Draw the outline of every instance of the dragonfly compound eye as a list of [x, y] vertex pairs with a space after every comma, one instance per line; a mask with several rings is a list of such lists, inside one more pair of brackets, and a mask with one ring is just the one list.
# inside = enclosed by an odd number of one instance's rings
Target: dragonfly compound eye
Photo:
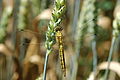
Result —
[[61, 31], [64, 29], [61, 27], [56, 27], [55, 30], [56, 32]]

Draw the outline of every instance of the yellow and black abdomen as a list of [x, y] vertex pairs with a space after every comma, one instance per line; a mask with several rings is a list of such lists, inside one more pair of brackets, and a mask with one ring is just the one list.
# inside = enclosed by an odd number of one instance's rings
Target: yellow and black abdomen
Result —
[[56, 36], [56, 40], [59, 46], [59, 55], [61, 66], [61, 68], [63, 72], [64, 76], [66, 76], [66, 68], [65, 64], [64, 51], [63, 40], [63, 36], [61, 32], [62, 31], [57, 31]]
[[59, 48], [59, 54], [61, 66], [61, 68], [63, 71], [64, 76], [66, 76], [66, 69], [65, 62], [64, 53], [64, 49], [62, 45], [60, 45]]

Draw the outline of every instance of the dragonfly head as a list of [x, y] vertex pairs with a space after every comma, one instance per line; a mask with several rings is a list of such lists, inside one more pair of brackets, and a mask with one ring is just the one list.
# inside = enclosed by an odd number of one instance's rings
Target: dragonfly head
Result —
[[58, 26], [56, 27], [55, 28], [55, 32], [62, 31], [63, 29], [64, 28]]

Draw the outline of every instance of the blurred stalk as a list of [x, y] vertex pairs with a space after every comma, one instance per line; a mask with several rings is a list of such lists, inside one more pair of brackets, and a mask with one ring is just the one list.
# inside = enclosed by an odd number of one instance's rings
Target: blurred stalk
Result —
[[[29, 19], [28, 21], [29, 9], [29, 0], [20, 0], [20, 4], [19, 8], [18, 17], [17, 24], [18, 22], [17, 27], [16, 29], [15, 27], [16, 33], [18, 29], [19, 31], [24, 30], [28, 25], [28, 23]], [[21, 64], [24, 58], [25, 52], [25, 48], [23, 44], [23, 46], [19, 46], [19, 43], [25, 43], [24, 37], [23, 39], [20, 35], [20, 33], [17, 33], [16, 38], [16, 47], [15, 51], [16, 49], [15, 56], [16, 56], [18, 60], [20, 65], [19, 66], [19, 67], [22, 72], [23, 67], [22, 69], [22, 64]], [[19, 72], [20, 77], [21, 75], [23, 79], [23, 74], [21, 74]]]
[[2, 54], [0, 54], [0, 80], [7, 80], [6, 74], [7, 76], [6, 69], [6, 56]]
[[32, 5], [32, 9], [33, 15], [34, 17], [41, 13], [43, 10], [47, 8], [47, 0], [30, 0]]
[[7, 76], [7, 80], [12, 80], [12, 79], [14, 72], [14, 63], [12, 57], [13, 56], [8, 56], [6, 57], [7, 63], [6, 69], [7, 71], [6, 70]]
[[29, 10], [28, 6], [29, 4], [29, 0], [21, 0], [20, 3], [20, 5], [18, 17], [18, 27], [17, 25], [18, 30], [24, 30], [27, 26], [28, 16]]
[[[90, 17], [89, 21], [90, 19], [92, 21], [95, 17], [92, 15], [91, 17], [91, 13], [89, 11], [92, 9], [94, 11], [95, 10], [95, 6], [91, 5], [95, 3], [95, 0], [84, 0], [83, 3], [82, 9], [81, 10], [80, 17], [78, 23], [79, 21], [78, 27], [76, 29], [76, 37], [75, 35], [76, 40], [75, 53], [77, 53], [72, 56], [71, 66], [70, 70], [71, 70], [70, 80], [76, 80], [78, 68], [78, 63], [80, 55], [80, 50], [83, 44], [83, 40], [85, 40], [83, 38], [87, 31], [88, 25], [83, 25], [88, 21], [89, 16]], [[96, 25], [91, 25], [94, 26]], [[89, 12], [89, 15], [88, 14]]]
[[17, 24], [17, 16], [19, 9], [19, 5], [20, 1], [18, 0], [14, 0], [14, 5], [13, 18], [13, 32], [11, 33], [12, 35], [11, 36], [12, 38], [13, 50], [15, 50], [16, 40], [16, 34], [17, 26], [16, 28]]
[[[40, 10], [41, 0], [30, 0], [32, 5], [32, 9], [33, 15], [34, 17], [38, 15], [40, 12]], [[44, 2], [43, 4], [45, 4]], [[44, 1], [45, 1], [46, 0], [44, 0]]]
[[[120, 39], [120, 34], [119, 36], [116, 40], [114, 48], [113, 56], [113, 60], [116, 61], [118, 61], [118, 59], [119, 53], [118, 55], [119, 51], [118, 53], [119, 49]], [[116, 12], [120, 11], [116, 9], [120, 9], [120, 0], [117, 0], [115, 8], [114, 13], [118, 13]], [[115, 80], [116, 76], [116, 73], [112, 71], [110, 71], [109, 79], [114, 80]], [[116, 14], [113, 15], [116, 16]]]
[[73, 20], [72, 27], [73, 33], [73, 37], [74, 39], [75, 32], [76, 26], [77, 28], [77, 23], [79, 15], [80, 11], [79, 13], [80, 9], [80, 1], [82, 0], [75, 0], [74, 7], [73, 11], [74, 9], [73, 13], [74, 11], [73, 16]]
[[0, 17], [1, 19], [2, 7], [2, 0], [0, 0]]
[[[14, 1], [12, 0], [3, 0], [3, 5], [5, 5], [3, 9], [3, 12], [1, 17], [0, 28], [0, 42], [3, 42], [7, 34], [7, 27], [11, 27], [8, 25], [12, 23], [9, 23], [12, 17], [13, 11]], [[9, 56], [5, 56], [5, 58], [3, 64], [0, 65], [4, 65], [3, 66], [2, 70], [3, 68], [3, 72], [0, 73], [3, 73], [3, 77], [2, 75], [3, 79], [0, 80], [11, 80], [11, 79], [13, 75], [13, 66], [12, 62], [13, 64], [12, 56], [10, 55]], [[10, 54], [12, 53], [8, 53]]]
[[44, 68], [43, 76], [43, 80], [46, 80], [46, 71], [48, 62], [49, 54], [53, 53], [52, 52], [52, 47], [55, 43], [55, 30], [54, 32], [55, 27], [59, 26], [62, 20], [62, 15], [63, 17], [66, 7], [66, 0], [55, 0], [55, 5], [54, 9], [52, 13], [51, 19], [48, 26], [48, 30], [46, 34], [46, 45], [45, 43], [46, 48], [47, 48], [45, 61]]
[[[46, 9], [47, 9], [50, 4], [47, 3], [51, 0], [41, 0], [40, 7], [40, 13], [41, 13]], [[46, 25], [47, 22], [48, 24], [47, 20], [40, 20], [39, 25], [40, 29], [41, 28], [45, 25]]]
[[5, 6], [5, 8], [3, 10], [2, 16], [1, 16], [0, 29], [0, 43], [4, 41], [6, 34], [6, 29], [9, 23], [8, 23], [10, 18], [12, 15], [13, 10], [13, 6], [9, 5]]
[[113, 37], [112, 39], [112, 43], [109, 54], [108, 58], [107, 62], [108, 60], [107, 70], [106, 68], [105, 75], [105, 80], [108, 80], [108, 76], [110, 64], [112, 57], [114, 47], [116, 38]]
[[40, 11], [41, 12], [46, 8], [47, 4], [47, 0], [41, 0], [41, 4]]
[[94, 78], [97, 70], [97, 53], [96, 49], [97, 51], [96, 46], [96, 41], [94, 39], [92, 42], [92, 46], [93, 58], [93, 66]]
[[[32, 17], [34, 18], [42, 13], [42, 11], [44, 11], [47, 7], [48, 6], [47, 3], [49, 1], [45, 0], [31, 0], [32, 7], [31, 12], [32, 10], [32, 14], [33, 16]], [[40, 31], [37, 29], [39, 29], [44, 26], [42, 25], [47, 23], [45, 22], [47, 21], [42, 20], [38, 20], [37, 24], [32, 26], [35, 28], [32, 28], [36, 31]], [[33, 21], [33, 23], [35, 23], [34, 20]]]
[[94, 77], [95, 79], [95, 75], [97, 70], [97, 51], [96, 46], [97, 34], [98, 30], [97, 29], [98, 25], [97, 27], [97, 11], [98, 13], [97, 8], [97, 0], [90, 0], [90, 4], [88, 6], [89, 10], [86, 16], [87, 20], [93, 19], [93, 21], [89, 22], [88, 25], [89, 26], [88, 29], [88, 33], [89, 33], [93, 34], [92, 45], [93, 61], [93, 67]]
[[115, 44], [118, 37], [119, 37], [120, 31], [120, 12], [119, 12], [115, 14], [117, 15], [116, 16], [114, 21], [113, 22], [113, 31], [112, 36], [113, 34], [112, 42], [109, 54], [108, 58], [107, 62], [108, 60], [108, 63], [107, 68], [105, 72], [105, 76], [104, 79], [107, 80], [108, 80], [108, 76], [110, 64], [112, 57], [114, 49]]
[[[117, 37], [115, 44], [113, 54], [113, 59], [114, 61], [118, 61], [118, 57], [119, 55], [118, 54], [120, 42], [120, 34], [118, 39]], [[115, 72], [111, 71], [110, 72], [109, 79], [114, 80], [115, 80], [116, 74]]]
[[[17, 28], [19, 31], [23, 30], [27, 27], [28, 21], [28, 17], [29, 9], [28, 8], [29, 4], [29, 0], [21, 0], [20, 3], [18, 17], [18, 23]], [[25, 53], [25, 49], [24, 45], [20, 47], [20, 52], [18, 52], [16, 54], [18, 58], [19, 58], [19, 60], [21, 63], [24, 58]], [[21, 43], [25, 43], [25, 42], [24, 38], [21, 37], [19, 33], [18, 32], [19, 36], [20, 37], [15, 37], [20, 40], [19, 42]], [[18, 53], [19, 53], [19, 57], [18, 57]], [[18, 46], [18, 45], [15, 45], [17, 46]], [[18, 35], [17, 34], [17, 36], [18, 36]], [[16, 43], [17, 44], [18, 42]], [[22, 66], [22, 65], [21, 64], [21, 66]]]

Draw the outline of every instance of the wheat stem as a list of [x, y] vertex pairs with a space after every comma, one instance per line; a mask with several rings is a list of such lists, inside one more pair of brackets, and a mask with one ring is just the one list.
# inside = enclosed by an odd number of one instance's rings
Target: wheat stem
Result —
[[46, 71], [48, 62], [49, 54], [53, 53], [52, 52], [52, 47], [55, 43], [56, 42], [55, 37], [55, 30], [54, 32], [55, 27], [59, 26], [62, 20], [62, 17], [65, 11], [66, 7], [65, 2], [66, 4], [66, 0], [55, 0], [55, 6], [52, 13], [51, 19], [48, 26], [48, 30], [46, 34], [46, 44], [45, 45], [47, 49], [45, 61], [44, 68], [44, 74], [43, 72], [44, 76], [43, 74], [43, 80], [46, 80]]

